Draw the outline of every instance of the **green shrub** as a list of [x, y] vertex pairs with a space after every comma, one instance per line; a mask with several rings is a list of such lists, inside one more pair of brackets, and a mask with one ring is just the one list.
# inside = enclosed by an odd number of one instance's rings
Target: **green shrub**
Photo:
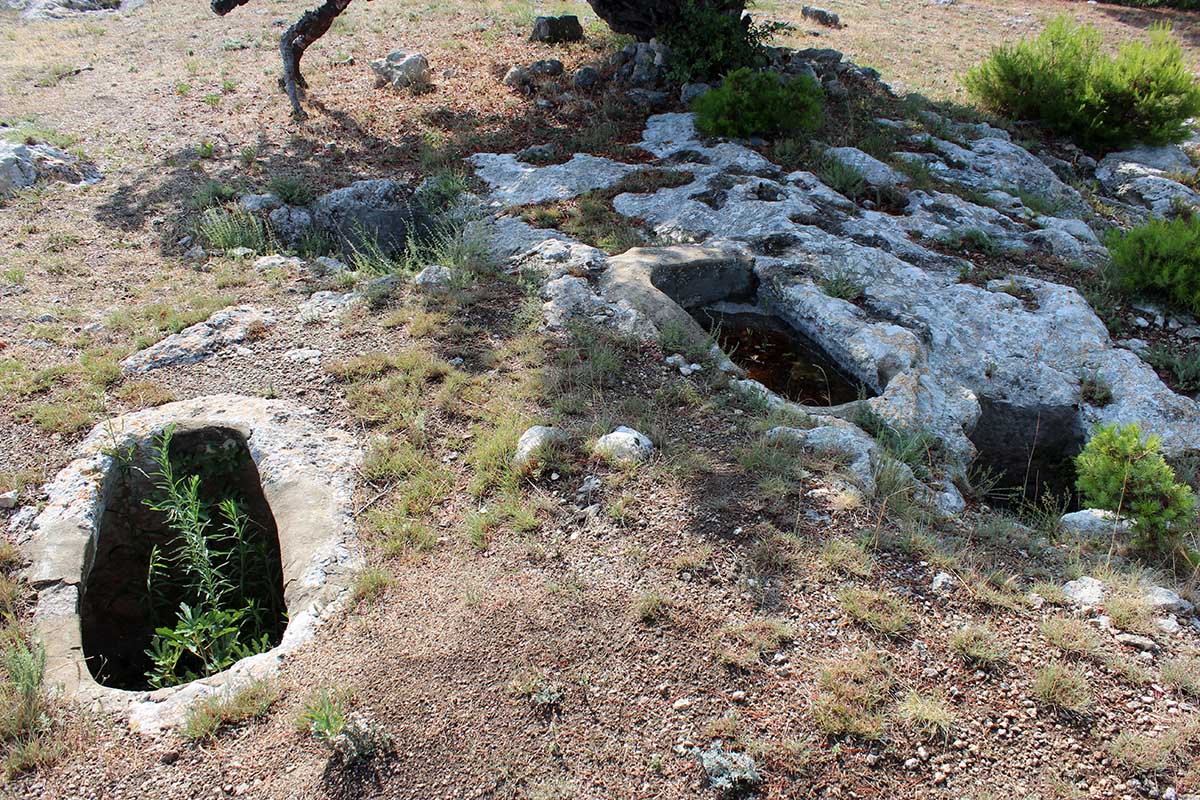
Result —
[[1200, 313], [1200, 216], [1190, 215], [1170, 220], [1156, 219], [1126, 232], [1113, 231], [1106, 240], [1112, 259], [1112, 274], [1119, 288], [1129, 292], [1155, 292], [1164, 294], [1174, 302], [1196, 313]]
[[229, 455], [220, 452], [195, 454], [186, 463], [182, 454], [171, 454], [172, 427], [155, 438], [153, 454], [156, 469], [150, 474], [156, 494], [144, 501], [148, 508], [162, 515], [173, 534], [163, 547], [152, 547], [146, 583], [155, 631], [146, 654], [152, 663], [145, 676], [152, 687], [168, 686], [200, 678], [227, 668], [240, 659], [266, 650], [279, 639], [283, 606], [278, 561], [271, 558], [262, 536], [254, 536], [256, 523], [244, 511], [246, 503], [233, 488], [227, 497], [216, 499], [204, 486], [221, 478], [220, 470], [230, 470]]
[[257, 216], [235, 205], [210, 208], [204, 211], [197, 225], [196, 231], [199, 237], [209, 249], [225, 251], [243, 247], [247, 248], [258, 254], [267, 253], [271, 248], [271, 237], [265, 224]]
[[197, 210], [203, 210], [229, 202], [237, 196], [237, 190], [233, 187], [216, 180], [207, 180], [193, 194], [191, 202], [192, 207]]
[[1068, 136], [1086, 148], [1101, 150], [1117, 148], [1139, 141], [1156, 144], [1182, 140], [1187, 134], [1186, 120], [1200, 113], [1200, 86], [1183, 59], [1181, 46], [1164, 25], [1151, 27], [1149, 43], [1137, 41], [1122, 44], [1115, 58], [1104, 54], [1102, 33], [1092, 26], [1076, 26], [1065, 16], [1052, 21], [1038, 38], [994, 49], [987, 59], [967, 73], [963, 84], [984, 107], [1022, 119], [1038, 120], [1052, 131]]
[[681, 7], [676, 22], [661, 33], [659, 38], [671, 53], [669, 72], [672, 79], [681, 83], [700, 80], [711, 80], [743, 67], [758, 67], [766, 64], [764, 45], [777, 34], [792, 29], [789, 24], [776, 22], [758, 24], [745, 19], [740, 15], [721, 10], [712, 4], [687, 0]]
[[1178, 524], [1190, 517], [1197, 501], [1190, 488], [1175, 481], [1175, 473], [1161, 455], [1159, 438], [1152, 436], [1144, 438], [1137, 424], [1119, 426], [1114, 424], [1097, 427], [1084, 449], [1076, 458], [1077, 486], [1087, 506], [1116, 511], [1133, 519], [1138, 546], [1148, 550], [1169, 551], [1179, 539]]
[[823, 115], [823, 92], [818, 82], [804, 75], [782, 83], [775, 74], [754, 72], [748, 68], [741, 68], [729, 74], [720, 86], [699, 98], [693, 104], [697, 127], [703, 134], [732, 137], [747, 137], [755, 135], [771, 135], [813, 130], [820, 125]]
[[271, 179], [268, 185], [268, 190], [286, 204], [292, 206], [308, 206], [316, 197], [311, 185], [307, 182], [298, 178], [286, 176], [278, 176]]

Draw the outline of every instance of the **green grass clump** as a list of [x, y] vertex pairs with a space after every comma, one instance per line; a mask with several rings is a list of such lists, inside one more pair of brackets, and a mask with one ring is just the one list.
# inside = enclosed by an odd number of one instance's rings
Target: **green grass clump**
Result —
[[280, 696], [279, 688], [275, 683], [263, 680], [258, 680], [240, 688], [231, 694], [220, 694], [207, 698], [194, 706], [186, 718], [183, 730], [184, 738], [194, 741], [211, 738], [222, 729], [245, 721], [264, 717]]
[[782, 83], [775, 74], [754, 72], [743, 67], [727, 75], [721, 85], [697, 99], [693, 104], [697, 128], [706, 135], [742, 138], [759, 135], [770, 136], [815, 130], [822, 123], [824, 95], [820, 85], [809, 76], [799, 76]]
[[869, 651], [847, 659], [827, 662], [819, 672], [816, 685], [817, 691], [812, 703], [811, 714], [819, 730], [829, 737], [851, 736], [869, 740], [876, 740], [882, 737], [886, 721], [885, 707], [890, 699], [894, 683], [893, 666], [885, 654]]
[[1050, 662], [1037, 673], [1033, 688], [1034, 694], [1043, 704], [1061, 710], [1076, 713], [1082, 713], [1090, 707], [1092, 700], [1091, 690], [1086, 677], [1080, 672], [1057, 662]]
[[196, 232], [208, 249], [225, 251], [246, 247], [258, 255], [270, 251], [270, 236], [265, 224], [255, 215], [237, 206], [220, 206], [205, 210], [199, 219]]
[[1050, 23], [1038, 38], [996, 48], [963, 78], [967, 89], [984, 107], [1019, 119], [1038, 120], [1050, 130], [1070, 137], [1079, 145], [1099, 152], [1136, 143], [1161, 144], [1182, 140], [1187, 134], [1187, 120], [1200, 114], [1200, 86], [1183, 57], [1182, 47], [1166, 26], [1152, 26], [1148, 42], [1132, 41], [1122, 44], [1115, 58], [1105, 53], [1102, 33], [1092, 25], [1077, 26], [1063, 15]]
[[191, 200], [192, 207], [197, 210], [204, 210], [230, 202], [237, 196], [236, 188], [216, 180], [207, 180], [193, 194]]
[[1175, 481], [1175, 473], [1162, 456], [1159, 437], [1144, 437], [1138, 424], [1120, 425], [1097, 426], [1083, 451], [1076, 458], [1077, 486], [1087, 507], [1116, 511], [1134, 520], [1135, 546], [1154, 552], [1170, 552], [1179, 544], [1181, 524], [1192, 518], [1197, 499], [1189, 486]]
[[950, 640], [950, 648], [960, 656], [967, 665], [986, 669], [1005, 662], [1008, 658], [1008, 652], [995, 630], [985, 625], [971, 624], [954, 633]]
[[1184, 215], [1171, 220], [1156, 219], [1125, 232], [1114, 230], [1105, 240], [1112, 258], [1112, 274], [1119, 289], [1126, 292], [1159, 294], [1194, 313], [1200, 314], [1200, 215]]
[[1043, 621], [1041, 627], [1042, 633], [1050, 643], [1068, 655], [1095, 656], [1100, 652], [1101, 646], [1100, 638], [1093, 628], [1081, 620], [1063, 617], [1052, 617]]
[[268, 191], [276, 196], [285, 204], [291, 206], [308, 206], [315, 198], [315, 193], [310, 183], [294, 177], [278, 176], [270, 180], [268, 187]]
[[310, 695], [296, 719], [297, 730], [311, 734], [314, 738], [327, 744], [345, 730], [349, 712], [349, 694], [342, 689], [318, 689]]

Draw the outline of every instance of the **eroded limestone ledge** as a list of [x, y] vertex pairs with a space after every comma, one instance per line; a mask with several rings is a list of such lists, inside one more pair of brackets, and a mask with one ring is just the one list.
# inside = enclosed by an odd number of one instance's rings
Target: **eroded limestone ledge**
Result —
[[[49, 501], [19, 544], [30, 564], [25, 575], [37, 593], [34, 623], [46, 646], [48, 686], [59, 687], [67, 696], [128, 717], [132, 729], [151, 734], [180, 723], [195, 700], [274, 673], [287, 655], [309, 639], [346, 593], [361, 563], [353, 519], [353, 492], [360, 453], [351, 435], [325, 427], [311, 410], [289, 401], [222, 394], [182, 401], [120, 416], [98, 425], [80, 445], [77, 456], [47, 487]], [[112, 453], [148, 441], [172, 424], [179, 433], [213, 427], [236, 430], [245, 440], [278, 528], [288, 626], [278, 647], [242, 660], [222, 673], [175, 687], [150, 691], [126, 691], [102, 686], [94, 681], [83, 657], [79, 609], [80, 591], [92, 566], [109, 487], [120, 467]]]

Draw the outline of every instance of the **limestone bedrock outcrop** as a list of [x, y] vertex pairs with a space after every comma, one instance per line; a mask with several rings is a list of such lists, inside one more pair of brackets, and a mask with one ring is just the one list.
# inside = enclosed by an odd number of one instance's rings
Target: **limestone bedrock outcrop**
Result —
[[505, 206], [517, 206], [571, 198], [592, 190], [611, 186], [630, 173], [638, 171], [640, 167], [582, 153], [575, 154], [568, 162], [540, 167], [523, 162], [514, 154], [478, 153], [467, 160], [476, 166], [476, 174], [492, 188], [490, 199]]
[[102, 179], [98, 168], [62, 150], [46, 144], [32, 144], [16, 143], [0, 140], [0, 200], [18, 190], [29, 188], [40, 182], [56, 181], [74, 185], [91, 185]]
[[[1195, 401], [1171, 391], [1137, 354], [1114, 343], [1100, 319], [1075, 288], [1016, 274], [979, 285], [963, 281], [975, 265], [927, 247], [924, 237], [948, 239], [981, 229], [1007, 250], [1050, 252], [1062, 258], [1103, 259], [1107, 252], [1087, 223], [1083, 198], [1044, 163], [991, 126], [942, 122], [961, 144], [918, 133], [911, 140], [926, 151], [901, 155], [922, 160], [942, 179], [988, 197], [989, 207], [945, 192], [907, 191], [907, 204], [896, 213], [864, 210], [807, 171], [786, 172], [746, 146], [699, 137], [691, 114], [651, 116], [639, 146], [658, 158], [658, 165], [692, 174], [692, 182], [651, 192], [617, 194], [613, 207], [664, 240], [703, 247], [632, 250], [617, 257], [596, 256], [587, 267], [564, 268], [587, 248], [556, 232], [540, 232], [509, 216], [491, 222], [515, 268], [543, 273], [547, 327], [565, 327], [572, 319], [593, 321], [649, 338], [663, 325], [690, 325], [686, 312], [726, 291], [726, 298], [752, 302], [817, 343], [845, 372], [876, 394], [863, 402], [895, 428], [933, 433], [951, 473], [961, 475], [978, 454], [1009, 477], [1022, 480], [1032, 464], [1045, 474], [1079, 450], [1096, 423], [1138, 423], [1172, 454], [1200, 450], [1200, 410]], [[519, 163], [511, 156], [484, 155], [474, 161], [499, 206], [558, 199], [617, 184], [634, 166], [586, 155], [547, 168]], [[743, 250], [701, 282], [702, 298], [653, 278], [664, 260], [683, 275], [703, 275], [694, 265], [713, 264], [712, 248]], [[1081, 377], [1087, 375], [1110, 387], [1112, 400], [1100, 408], [1082, 398]], [[835, 278], [852, 281], [863, 290], [854, 302], [831, 296], [821, 288]], [[1035, 214], [1019, 197], [1036, 197], [1054, 213]], [[950, 509], [962, 501], [947, 490], [942, 505]]]
[[427, 212], [414, 197], [413, 191], [408, 185], [389, 179], [375, 179], [354, 182], [348, 186], [330, 191], [317, 199], [312, 208], [313, 222], [339, 243], [343, 252], [347, 253], [377, 244], [386, 255], [393, 255], [403, 252], [410, 237], [427, 232], [431, 223]]
[[1096, 178], [1106, 192], [1126, 203], [1147, 208], [1155, 216], [1164, 216], [1180, 204], [1200, 209], [1200, 194], [1190, 187], [1180, 182], [1178, 178], [1195, 178], [1198, 170], [1182, 147], [1174, 144], [1156, 147], [1143, 146], [1106, 155], [1097, 166]]
[[[46, 486], [47, 502], [31, 525], [17, 534], [17, 543], [29, 564], [23, 576], [36, 593], [33, 624], [46, 646], [46, 684], [63, 690], [66, 695], [128, 718], [131, 728], [148, 735], [182, 723], [194, 702], [273, 675], [287, 656], [310, 639], [347, 594], [362, 563], [354, 526], [355, 474], [362, 457], [351, 434], [327, 427], [315, 412], [290, 401], [234, 395], [213, 395], [181, 401], [117, 417], [98, 424], [78, 447], [75, 458]], [[263, 493], [277, 526], [288, 624], [278, 647], [240, 660], [228, 670], [183, 685], [150, 691], [126, 691], [96, 684], [84, 659], [79, 600], [104, 533], [106, 502], [122, 467], [113, 453], [142, 452], [170, 425], [179, 433], [213, 428], [236, 432], [244, 441], [257, 470]]]
[[598, 282], [603, 298], [609, 302], [627, 305], [654, 324], [659, 331], [675, 330], [696, 346], [705, 346], [709, 336], [684, 309], [705, 306], [730, 297], [749, 296], [754, 290], [753, 257], [748, 249], [735, 243], [707, 247], [683, 246], [664, 248], [634, 248], [619, 256], [609, 258]]
[[193, 364], [209, 359], [222, 349], [246, 342], [274, 324], [275, 320], [270, 313], [248, 306], [240, 306], [217, 311], [206, 320], [189, 327], [129, 356], [120, 363], [124, 374], [143, 374], [166, 367]]

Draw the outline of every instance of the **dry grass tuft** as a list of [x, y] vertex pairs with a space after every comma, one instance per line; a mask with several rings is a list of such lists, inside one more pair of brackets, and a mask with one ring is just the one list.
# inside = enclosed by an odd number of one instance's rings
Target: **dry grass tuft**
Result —
[[854, 587], [849, 587], [839, 592], [838, 599], [843, 609], [855, 621], [882, 635], [892, 637], [901, 635], [910, 628], [914, 620], [914, 615], [908, 604], [901, 600], [879, 591]]
[[971, 624], [956, 632], [950, 639], [950, 648], [960, 656], [968, 665], [985, 669], [1008, 661], [1008, 652], [994, 629], [986, 625]]
[[890, 663], [887, 656], [877, 651], [868, 651], [852, 658], [827, 662], [818, 674], [817, 685], [818, 692], [812, 703], [811, 712], [817, 727], [828, 737], [852, 736], [870, 740], [882, 738], [885, 725], [884, 707], [890, 699], [893, 682]]
[[1057, 662], [1050, 662], [1037, 673], [1033, 689], [1035, 695], [1043, 704], [1056, 709], [1077, 713], [1084, 713], [1092, 705], [1092, 692], [1087, 679], [1082, 672]]

